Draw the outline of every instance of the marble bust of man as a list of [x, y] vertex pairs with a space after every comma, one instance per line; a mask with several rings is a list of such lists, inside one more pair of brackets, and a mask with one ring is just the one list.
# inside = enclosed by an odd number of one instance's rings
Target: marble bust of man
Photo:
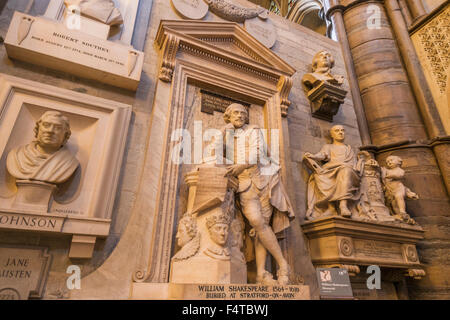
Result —
[[61, 184], [68, 180], [79, 166], [79, 162], [75, 157], [65, 146], [71, 134], [69, 119], [57, 111], [46, 111], [37, 122], [34, 130], [35, 140], [28, 144], [14, 149], [10, 151], [7, 157], [7, 171], [18, 180], [22, 180], [37, 181], [52, 184]]
[[339, 209], [338, 213], [344, 217], [351, 217], [352, 213], [349, 207], [350, 202], [356, 202], [359, 198], [360, 176], [359, 174], [362, 161], [357, 161], [355, 154], [350, 146], [344, 143], [345, 135], [345, 128], [341, 125], [336, 125], [331, 128], [330, 133], [333, 140], [333, 144], [325, 144], [317, 154], [312, 154], [307, 151], [304, 155], [304, 159], [308, 161], [321, 161], [326, 163], [321, 166], [314, 162], [312, 166], [315, 172], [311, 175], [308, 184], [308, 208], [306, 218], [310, 220], [323, 216], [336, 214], [335, 207]]
[[114, 2], [111, 0], [64, 0], [67, 7], [74, 5], [79, 7], [82, 15], [92, 19], [97, 20], [105, 24], [112, 26], [116, 25], [120, 25], [123, 23], [123, 19], [121, 13], [115, 6]]
[[313, 72], [305, 74], [302, 80], [303, 87], [307, 92], [321, 84], [322, 82], [326, 82], [333, 85], [340, 86], [343, 84], [344, 80], [343, 76], [340, 76], [331, 74], [331, 69], [334, 67], [335, 61], [331, 54], [323, 49], [317, 53], [314, 57], [312, 62], [312, 66]]

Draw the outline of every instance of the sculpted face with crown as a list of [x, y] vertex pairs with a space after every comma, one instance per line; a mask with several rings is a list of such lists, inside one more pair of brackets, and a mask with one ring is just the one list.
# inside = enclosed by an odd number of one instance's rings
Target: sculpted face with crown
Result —
[[206, 223], [210, 236], [212, 241], [220, 246], [225, 246], [228, 238], [230, 219], [228, 216], [221, 214], [223, 215], [214, 215], [207, 218]]

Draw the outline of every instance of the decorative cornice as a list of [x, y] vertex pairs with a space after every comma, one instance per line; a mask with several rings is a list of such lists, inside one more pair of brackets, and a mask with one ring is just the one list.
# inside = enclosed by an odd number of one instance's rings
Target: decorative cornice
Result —
[[[215, 64], [223, 65], [227, 67], [263, 80], [273, 86], [274, 90], [278, 91], [280, 95], [280, 106], [282, 116], [286, 117], [288, 108], [291, 103], [288, 98], [293, 83], [291, 78], [295, 70], [270, 50], [257, 41], [240, 26], [236, 23], [224, 22], [180, 21], [172, 21], [162, 20], [155, 41], [162, 52], [162, 60], [160, 72], [160, 80], [171, 83], [176, 61], [177, 53], [184, 52], [191, 56], [195, 56], [214, 61]], [[216, 44], [216, 43], [231, 43], [240, 49], [245, 54], [239, 54]]]
[[[256, 40], [244, 29], [236, 23], [232, 22], [187, 21], [183, 20], [161, 20], [158, 32], [155, 41], [160, 48], [162, 48], [168, 34], [174, 35], [186, 46], [190, 46], [217, 56], [219, 56], [227, 60], [247, 65], [253, 69], [256, 69], [279, 77], [279, 75], [291, 76], [297, 71], [270, 50]], [[207, 39], [211, 40], [213, 38], [223, 39], [226, 38], [231, 38], [236, 45], [250, 57], [250, 58], [223, 49], [205, 41], [202, 39]]]

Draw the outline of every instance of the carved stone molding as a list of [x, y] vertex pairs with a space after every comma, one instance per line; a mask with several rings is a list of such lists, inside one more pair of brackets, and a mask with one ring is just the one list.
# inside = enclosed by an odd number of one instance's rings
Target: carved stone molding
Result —
[[281, 114], [283, 117], [287, 117], [288, 109], [291, 104], [291, 103], [288, 99], [289, 94], [293, 84], [292, 78], [288, 77], [281, 77], [278, 84], [278, 89], [280, 93], [281, 103]]
[[351, 275], [357, 275], [361, 266], [374, 265], [390, 269], [400, 269], [409, 276], [417, 279], [425, 275], [416, 250], [416, 243], [423, 239], [423, 228], [416, 226], [406, 226], [402, 227], [378, 223], [352, 220], [336, 216], [331, 216], [302, 224], [302, 229], [308, 239], [312, 261], [315, 267], [337, 267], [346, 268]]
[[177, 52], [179, 48], [180, 40], [174, 34], [169, 34], [166, 39], [163, 46], [163, 52], [162, 63], [159, 77], [162, 81], [167, 82], [171, 82], [173, 73], [173, 70], [175, 66], [175, 60]]
[[[183, 52], [200, 57], [231, 68], [271, 82], [275, 90], [279, 92], [281, 100], [281, 115], [286, 116], [290, 103], [288, 96], [292, 86], [292, 76], [296, 71], [271, 51], [259, 43], [243, 28], [236, 23], [224, 22], [180, 21], [162, 21], [159, 28], [155, 41], [162, 51], [162, 60], [160, 70], [160, 79], [165, 82], [171, 82], [173, 73], [179, 52]], [[226, 46], [215, 46], [217, 42], [228, 45]]]

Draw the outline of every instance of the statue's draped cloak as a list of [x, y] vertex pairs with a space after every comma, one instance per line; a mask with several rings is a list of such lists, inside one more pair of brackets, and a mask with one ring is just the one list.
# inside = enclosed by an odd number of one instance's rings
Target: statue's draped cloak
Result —
[[308, 184], [308, 208], [307, 217], [316, 214], [322, 214], [328, 210], [328, 203], [343, 200], [359, 200], [359, 192], [360, 178], [357, 171], [357, 166], [356, 159], [353, 149], [348, 145], [341, 145], [327, 144], [322, 147], [320, 152], [324, 157], [326, 162], [322, 167], [322, 172], [311, 174]]
[[14, 149], [8, 154], [7, 161], [7, 169], [10, 174], [17, 179], [24, 180], [33, 180], [56, 184], [62, 183], [68, 180], [72, 175], [79, 165], [78, 161], [66, 147], [63, 147], [53, 154], [47, 154], [43, 153], [37, 149], [37, 142], [31, 142], [33, 143]]
[[[267, 156], [267, 147], [261, 130], [255, 125], [245, 125], [242, 129], [238, 129], [234, 131], [235, 135], [245, 135], [245, 148], [236, 148], [236, 153], [245, 153], [240, 157], [245, 157], [247, 163], [257, 163], [257, 165], [245, 170], [238, 176], [239, 184], [238, 193], [246, 192], [252, 185], [261, 191], [265, 189], [269, 194], [270, 200], [270, 204], [274, 207], [272, 219], [272, 228], [276, 234], [290, 226], [290, 220], [295, 218], [294, 210], [290, 202], [286, 191], [281, 181], [279, 173], [280, 168], [277, 162]], [[224, 146], [226, 147], [226, 141], [231, 141], [234, 139], [227, 139], [227, 135], [235, 129], [232, 124], [228, 124], [222, 131], [225, 138]], [[260, 158], [255, 159], [255, 154], [250, 154], [250, 150], [257, 150], [256, 156]], [[226, 151], [233, 148], [225, 148], [223, 154], [228, 156]]]

